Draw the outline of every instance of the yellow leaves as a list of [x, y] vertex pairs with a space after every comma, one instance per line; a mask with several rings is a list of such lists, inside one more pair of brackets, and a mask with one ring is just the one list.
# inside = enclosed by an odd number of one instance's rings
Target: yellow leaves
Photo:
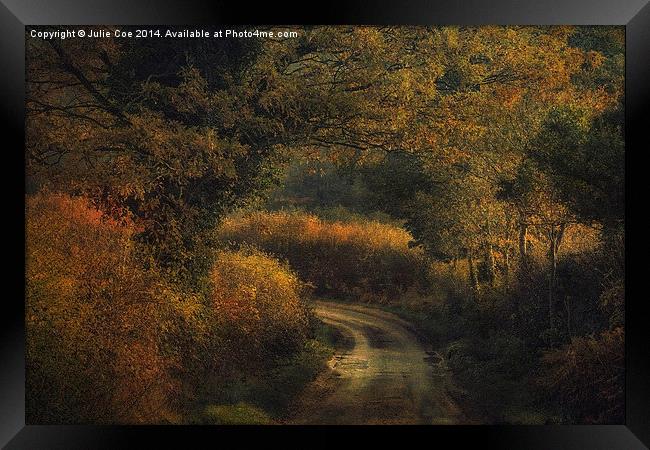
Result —
[[366, 27], [359, 27], [354, 29], [354, 40], [358, 41], [360, 45], [366, 46], [372, 48], [377, 47], [384, 43], [382, 34], [377, 28], [365, 26]]
[[[145, 271], [133, 258], [131, 239], [134, 225], [126, 218], [119, 221], [109, 218], [92, 206], [87, 199], [43, 193], [27, 198], [26, 228], [27, 234], [26, 277], [27, 359], [31, 383], [40, 380], [47, 385], [47, 391], [34, 391], [29, 394], [40, 401], [37, 408], [67, 411], [71, 415], [64, 420], [91, 422], [96, 420], [155, 421], [160, 408], [164, 407], [170, 382], [166, 371], [172, 362], [161, 354], [158, 343], [165, 329], [171, 302], [153, 273]], [[86, 411], [84, 406], [91, 398], [93, 411]], [[54, 391], [53, 397], [46, 396], [49, 391]]]
[[495, 89], [495, 94], [500, 98], [505, 108], [512, 109], [518, 105], [521, 101], [523, 97], [523, 91], [516, 87], [508, 86], [504, 86]]
[[452, 49], [457, 49], [460, 45], [460, 40], [459, 31], [457, 27], [446, 27], [442, 29], [442, 33], [446, 41], [447, 46]]
[[223, 251], [217, 252], [211, 276], [212, 290], [210, 295], [211, 307], [215, 314], [215, 325], [224, 331], [234, 346], [223, 349], [236, 359], [248, 359], [247, 363], [259, 362], [268, 346], [278, 345], [277, 339], [282, 335], [283, 343], [288, 349], [293, 345], [302, 343], [306, 335], [308, 324], [308, 314], [303, 300], [304, 288], [296, 275], [278, 261], [256, 250], [246, 249], [238, 252]]
[[[339, 295], [354, 295], [359, 289], [379, 295], [394, 295], [410, 286], [417, 285], [424, 269], [421, 249], [408, 247], [412, 237], [405, 229], [374, 221], [325, 221], [307, 213], [267, 212], [256, 212], [245, 215], [235, 215], [224, 220], [216, 234], [222, 241], [243, 245], [253, 245], [281, 258], [285, 258], [304, 280], [311, 282], [319, 289], [334, 292]], [[267, 268], [262, 261], [256, 261], [256, 266], [272, 274], [272, 278], [277, 285], [292, 286], [295, 281], [293, 277]]]
[[255, 212], [245, 216], [232, 216], [223, 220], [218, 232], [226, 239], [236, 236], [244, 242], [260, 243], [260, 239], [277, 240], [292, 240], [297, 239], [314, 242], [320, 241], [335, 242], [339, 244], [353, 242], [357, 245], [379, 248], [386, 247], [403, 250], [408, 248], [408, 244], [412, 239], [409, 233], [403, 229], [379, 222], [369, 221], [365, 223], [327, 222], [313, 215], [297, 213], [277, 212]]

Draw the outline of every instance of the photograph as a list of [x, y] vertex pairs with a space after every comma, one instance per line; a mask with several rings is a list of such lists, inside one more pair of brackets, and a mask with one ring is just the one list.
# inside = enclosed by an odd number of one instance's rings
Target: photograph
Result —
[[626, 421], [625, 302], [625, 137], [626, 29], [616, 25], [214, 25], [40, 25], [25, 27], [25, 195], [25, 422], [29, 425], [625, 425]]

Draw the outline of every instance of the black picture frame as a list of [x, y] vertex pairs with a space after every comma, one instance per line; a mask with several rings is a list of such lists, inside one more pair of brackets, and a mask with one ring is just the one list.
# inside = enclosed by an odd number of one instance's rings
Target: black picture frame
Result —
[[[640, 193], [632, 185], [647, 139], [650, 58], [650, 6], [647, 0], [531, 0], [465, 1], [451, 0], [396, 2], [329, 1], [314, 5], [289, 5], [281, 7], [278, 3], [210, 2], [171, 0], [0, 0], [0, 46], [2, 57], [0, 92], [1, 122], [8, 128], [1, 141], [6, 161], [3, 176], [5, 244], [13, 244], [6, 266], [1, 319], [0, 443], [10, 449], [73, 448], [119, 448], [149, 445], [193, 448], [187, 443], [201, 438], [211, 446], [226, 445], [225, 436], [237, 434], [238, 446], [257, 438], [285, 439], [288, 433], [299, 431], [304, 435], [318, 433], [324, 438], [319, 442], [307, 436], [303, 444], [321, 443], [332, 445], [350, 433], [362, 433], [381, 441], [402, 443], [406, 437], [432, 443], [451, 442], [460, 449], [468, 444], [483, 447], [522, 449], [643, 449], [650, 445], [650, 350], [647, 330], [650, 317], [644, 308], [645, 298], [636, 294], [637, 277], [626, 273], [626, 425], [539, 426], [335, 427], [294, 427], [84, 426], [25, 426], [24, 340], [24, 241], [20, 236], [24, 236], [24, 46], [26, 25], [153, 24], [185, 25], [234, 24], [393, 24], [443, 25], [520, 24], [625, 25], [626, 32], [626, 193]], [[626, 212], [626, 261], [629, 269], [635, 254], [642, 252], [629, 244], [631, 236], [635, 244], [633, 209], [629, 200]]]

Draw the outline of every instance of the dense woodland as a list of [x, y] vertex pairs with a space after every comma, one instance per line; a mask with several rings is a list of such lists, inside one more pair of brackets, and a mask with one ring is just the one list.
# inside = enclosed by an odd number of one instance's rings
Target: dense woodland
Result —
[[327, 332], [310, 311], [311, 297], [378, 305], [408, 318], [444, 354], [457, 385], [456, 397], [476, 423], [622, 423], [624, 411], [624, 30], [618, 27], [317, 27], [297, 28], [298, 39], [27, 39], [26, 226], [27, 413], [29, 423], [281, 423], [293, 398], [322, 370], [331, 350]]

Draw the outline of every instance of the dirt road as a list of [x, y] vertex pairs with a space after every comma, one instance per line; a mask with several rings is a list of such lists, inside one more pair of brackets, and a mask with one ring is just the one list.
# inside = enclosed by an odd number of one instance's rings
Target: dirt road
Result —
[[294, 423], [313, 424], [453, 424], [459, 421], [460, 411], [448, 394], [451, 383], [444, 361], [435, 354], [428, 354], [410, 325], [393, 314], [372, 307], [324, 302], [317, 302], [315, 309], [317, 316], [325, 323], [340, 330], [349, 344], [346, 349], [339, 350], [330, 362], [331, 371], [316, 381], [307, 390], [298, 406]]

